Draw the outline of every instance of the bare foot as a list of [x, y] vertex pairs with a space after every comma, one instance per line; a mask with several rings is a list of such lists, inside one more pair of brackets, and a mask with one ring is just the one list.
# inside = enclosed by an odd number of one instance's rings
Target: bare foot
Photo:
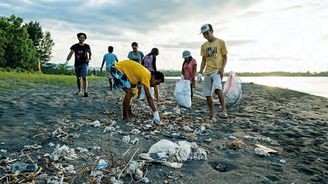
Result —
[[211, 111], [209, 114], [210, 117], [214, 117], [216, 115], [215, 111]]

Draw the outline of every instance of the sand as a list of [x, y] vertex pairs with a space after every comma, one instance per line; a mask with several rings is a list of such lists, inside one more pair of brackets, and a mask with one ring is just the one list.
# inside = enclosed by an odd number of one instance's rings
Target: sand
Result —
[[[18, 160], [14, 162], [27, 162], [26, 154], [42, 168], [42, 173], [35, 178], [36, 183], [43, 183], [52, 176], [60, 175], [58, 170], [47, 167], [47, 160], [44, 155], [53, 152], [55, 148], [48, 143], [65, 145], [75, 149], [78, 155], [84, 155], [77, 150], [78, 146], [86, 149], [94, 155], [82, 156], [72, 161], [62, 159], [56, 162], [50, 159], [51, 163], [62, 163], [64, 167], [72, 164], [78, 174], [64, 174], [64, 181], [71, 183], [91, 182], [90, 177], [90, 170], [94, 170], [98, 157], [109, 158], [109, 170], [124, 166], [135, 150], [139, 149], [138, 153], [147, 152], [151, 145], [162, 139], [167, 139], [174, 142], [182, 140], [193, 141], [199, 146], [207, 150], [208, 156], [207, 160], [191, 160], [184, 162], [182, 168], [176, 169], [156, 164], [147, 164], [144, 169], [147, 173], [147, 178], [153, 183], [298, 183], [328, 183], [328, 99], [285, 89], [263, 86], [250, 83], [243, 84], [243, 95], [239, 104], [228, 109], [229, 118], [211, 121], [208, 115], [208, 109], [205, 98], [201, 96], [201, 90], [198, 84], [191, 109], [180, 109], [178, 114], [173, 93], [175, 81], [171, 80], [160, 86], [161, 97], [164, 101], [157, 103], [163, 124], [155, 131], [142, 131], [137, 134], [131, 134], [132, 130], [149, 123], [150, 115], [150, 109], [144, 101], [134, 101], [133, 110], [137, 116], [128, 122], [122, 120], [122, 105], [123, 91], [110, 91], [106, 80], [95, 82], [89, 84], [89, 97], [75, 96], [76, 86], [52, 86], [44, 84], [21, 86], [16, 86], [11, 89], [0, 89], [0, 143], [2, 166], [0, 170], [0, 179], [7, 175], [12, 174], [10, 170], [11, 163], [3, 164], [6, 158]], [[258, 156], [254, 151], [255, 143], [274, 149], [277, 153], [266, 156]], [[138, 137], [139, 143], [134, 144], [122, 142], [123, 136], [129, 136], [132, 140]], [[116, 121], [115, 131], [103, 133], [105, 128], [114, 122]], [[100, 122], [100, 127], [94, 127], [88, 124], [97, 120]], [[130, 176], [120, 178], [127, 184], [131, 181]], [[108, 182], [110, 178], [108, 174], [104, 174], [103, 184]], [[192, 131], [200, 130], [202, 126], [206, 129], [194, 135]], [[185, 125], [193, 130], [191, 131], [184, 130]], [[63, 134], [53, 134], [56, 130]], [[214, 107], [219, 111], [220, 105]], [[138, 159], [137, 154], [134, 159]], [[29, 147], [25, 145], [34, 145]]]

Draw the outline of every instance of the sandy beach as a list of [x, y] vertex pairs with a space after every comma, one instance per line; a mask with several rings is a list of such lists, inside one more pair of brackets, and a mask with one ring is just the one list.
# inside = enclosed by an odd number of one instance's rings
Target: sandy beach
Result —
[[[14, 86], [10, 88], [0, 88], [1, 95], [0, 100], [0, 182], [14, 181], [11, 169], [14, 163], [35, 162], [42, 170], [31, 181], [38, 183], [46, 183], [51, 178], [62, 177], [64, 182], [71, 183], [109, 183], [115, 169], [124, 167], [131, 158], [138, 160], [138, 153], [147, 152], [152, 145], [158, 141], [165, 139], [174, 142], [184, 140], [197, 143], [199, 147], [204, 148], [207, 152], [207, 160], [190, 160], [183, 162], [182, 168], [176, 169], [154, 163], [148, 163], [142, 168], [151, 183], [282, 183], [328, 183], [328, 99], [299, 92], [249, 83], [243, 84], [243, 95], [239, 104], [228, 108], [229, 119], [221, 119], [211, 120], [208, 115], [208, 109], [205, 98], [201, 94], [201, 89], [198, 83], [191, 109], [178, 108], [173, 95], [175, 80], [167, 80], [160, 88], [160, 94], [163, 101], [156, 103], [160, 112], [162, 124], [154, 131], [140, 131], [139, 127], [148, 124], [150, 119], [150, 109], [145, 101], [133, 101], [133, 111], [137, 115], [128, 122], [122, 120], [122, 99], [124, 95], [123, 91], [110, 91], [105, 77], [103, 81], [89, 82], [89, 97], [75, 96], [76, 86], [55, 86], [44, 84], [27, 84], [23, 86]], [[54, 153], [55, 145], [66, 145], [70, 148], [75, 150], [77, 157], [71, 160], [62, 158], [56, 161], [44, 155]], [[97, 175], [93, 176], [92, 172], [100, 158], [106, 158], [108, 165], [107, 169], [102, 172], [102, 179], [97, 181]], [[276, 151], [267, 156], [261, 156], [255, 153], [255, 144], [263, 145]], [[133, 181], [130, 176], [123, 176], [119, 178], [126, 183]], [[63, 168], [73, 164], [75, 174]], [[17, 178], [21, 179], [30, 173], [20, 173]], [[126, 136], [130, 137], [131, 141], [123, 141]], [[219, 112], [220, 106], [216, 104], [215, 108]], [[110, 131], [105, 127], [114, 127]]]

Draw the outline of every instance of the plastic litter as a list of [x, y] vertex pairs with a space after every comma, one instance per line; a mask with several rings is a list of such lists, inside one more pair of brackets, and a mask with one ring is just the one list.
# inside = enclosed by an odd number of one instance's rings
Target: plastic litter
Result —
[[92, 122], [89, 123], [89, 125], [96, 127], [100, 127], [100, 123], [97, 119], [96, 121]]
[[[143, 153], [138, 156], [141, 158], [150, 161], [160, 163], [167, 166], [175, 168], [180, 168], [182, 165], [182, 163], [178, 163], [176, 162], [180, 162], [188, 160], [206, 160], [207, 158], [207, 153], [203, 148], [199, 148], [198, 145], [194, 142], [183, 141], [179, 141], [175, 143], [165, 139], [163, 139], [152, 145], [148, 152], [149, 153]], [[160, 159], [155, 159], [151, 157], [152, 154], [157, 154], [158, 158]], [[166, 160], [161, 160], [161, 159], [165, 159]]]
[[268, 153], [277, 153], [277, 151], [267, 147], [263, 146], [264, 145], [255, 144], [256, 148], [255, 146], [255, 153], [258, 155], [263, 156], [267, 156], [271, 155]]
[[108, 161], [104, 160], [105, 159], [100, 159], [98, 162], [97, 166], [95, 167], [98, 169], [105, 169], [108, 165]]
[[16, 163], [12, 165], [12, 169], [11, 169], [13, 173], [28, 172], [34, 172], [36, 171], [38, 167], [37, 164], [33, 164], [21, 163]]
[[191, 94], [190, 83], [192, 83], [188, 80], [180, 80], [176, 83], [175, 88], [174, 95], [177, 103], [178, 105], [186, 108], [190, 108], [191, 106]]
[[239, 103], [240, 100], [242, 96], [242, 82], [235, 72], [231, 71], [230, 70], [228, 78], [224, 85], [223, 90], [223, 91], [225, 98], [225, 104], [228, 106], [233, 106]]
[[78, 158], [76, 154], [74, 149], [71, 148], [71, 149], [67, 146], [66, 145], [60, 146], [58, 143], [54, 151], [51, 155], [54, 160], [55, 161], [60, 160], [58, 159], [63, 158], [67, 160], [76, 160], [74, 159]]

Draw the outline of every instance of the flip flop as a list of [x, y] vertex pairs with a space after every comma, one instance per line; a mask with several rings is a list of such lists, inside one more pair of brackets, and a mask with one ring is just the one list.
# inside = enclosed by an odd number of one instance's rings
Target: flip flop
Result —
[[220, 112], [219, 114], [218, 112], [218, 117], [219, 117], [223, 119], [227, 119], [228, 117], [227, 113]]

